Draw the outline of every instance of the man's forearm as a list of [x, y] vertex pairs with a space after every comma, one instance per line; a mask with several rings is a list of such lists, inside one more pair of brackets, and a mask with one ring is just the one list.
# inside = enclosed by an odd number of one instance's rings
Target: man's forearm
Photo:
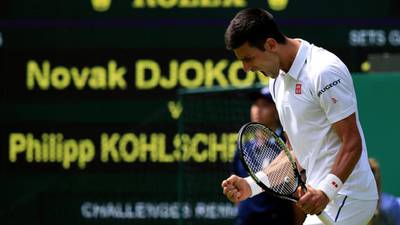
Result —
[[346, 118], [342, 121], [338, 122], [334, 124], [334, 128], [339, 137], [342, 144], [340, 149], [337, 155], [334, 163], [332, 167], [331, 173], [335, 174], [336, 176], [340, 178], [343, 183], [345, 182], [353, 170], [355, 166], [359, 160], [362, 152], [362, 142], [356, 122], [356, 117], [354, 113], [352, 115]]
[[362, 152], [362, 142], [360, 134], [357, 126], [355, 113], [354, 113], [346, 118], [334, 124], [333, 126], [340, 140], [341, 144], [340, 150], [337, 154], [331, 170], [329, 174], [319, 183], [317, 188], [323, 191], [331, 201], [337, 193], [341, 188], [345, 182], [352, 172], [359, 160]]
[[362, 147], [361, 143], [357, 143], [353, 140], [352, 143], [343, 143], [341, 148], [336, 158], [332, 168], [331, 173], [335, 174], [344, 183], [350, 175], [360, 158], [362, 151]]

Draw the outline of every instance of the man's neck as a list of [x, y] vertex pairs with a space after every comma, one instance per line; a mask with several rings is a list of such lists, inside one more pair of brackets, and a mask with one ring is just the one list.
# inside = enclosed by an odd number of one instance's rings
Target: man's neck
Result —
[[286, 73], [289, 71], [294, 61], [301, 44], [301, 41], [296, 39], [288, 38], [286, 38], [287, 42], [283, 45], [280, 45], [280, 49], [278, 54], [280, 58], [280, 69], [284, 71]]

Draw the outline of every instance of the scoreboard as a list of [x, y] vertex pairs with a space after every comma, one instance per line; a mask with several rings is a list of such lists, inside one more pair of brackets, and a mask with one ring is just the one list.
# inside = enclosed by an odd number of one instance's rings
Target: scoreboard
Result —
[[[236, 207], [228, 202], [221, 193], [220, 181], [230, 174], [230, 167], [235, 149], [236, 131], [248, 118], [248, 100], [243, 93], [256, 84], [267, 85], [268, 79], [257, 73], [243, 73], [240, 62], [224, 46], [224, 31], [230, 20], [239, 10], [249, 7], [261, 7], [270, 11], [284, 32], [290, 37], [298, 37], [334, 52], [346, 63], [352, 72], [360, 72], [360, 66], [371, 53], [398, 52], [400, 48], [400, 1], [386, 0], [380, 2], [359, 0], [327, 2], [315, 0], [304, 1], [276, 0], [253, 1], [247, 0], [83, 0], [58, 1], [4, 0], [0, 2], [0, 128], [0, 177], [1, 183], [0, 224], [231, 224], [236, 214]], [[178, 95], [178, 90], [196, 90], [196, 97]], [[248, 88], [231, 93], [228, 88]], [[222, 108], [224, 112], [208, 111]]]

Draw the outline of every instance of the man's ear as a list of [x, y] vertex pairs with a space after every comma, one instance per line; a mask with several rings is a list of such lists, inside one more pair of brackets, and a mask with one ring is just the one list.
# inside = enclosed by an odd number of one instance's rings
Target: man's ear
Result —
[[272, 52], [276, 52], [278, 44], [276, 40], [272, 38], [267, 38], [264, 44], [264, 48], [269, 51]]

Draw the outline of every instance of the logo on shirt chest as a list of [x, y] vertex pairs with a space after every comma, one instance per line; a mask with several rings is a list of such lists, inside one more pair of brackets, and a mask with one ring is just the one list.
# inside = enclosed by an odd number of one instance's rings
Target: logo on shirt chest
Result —
[[295, 94], [301, 94], [302, 92], [302, 84], [296, 84], [295, 89]]

